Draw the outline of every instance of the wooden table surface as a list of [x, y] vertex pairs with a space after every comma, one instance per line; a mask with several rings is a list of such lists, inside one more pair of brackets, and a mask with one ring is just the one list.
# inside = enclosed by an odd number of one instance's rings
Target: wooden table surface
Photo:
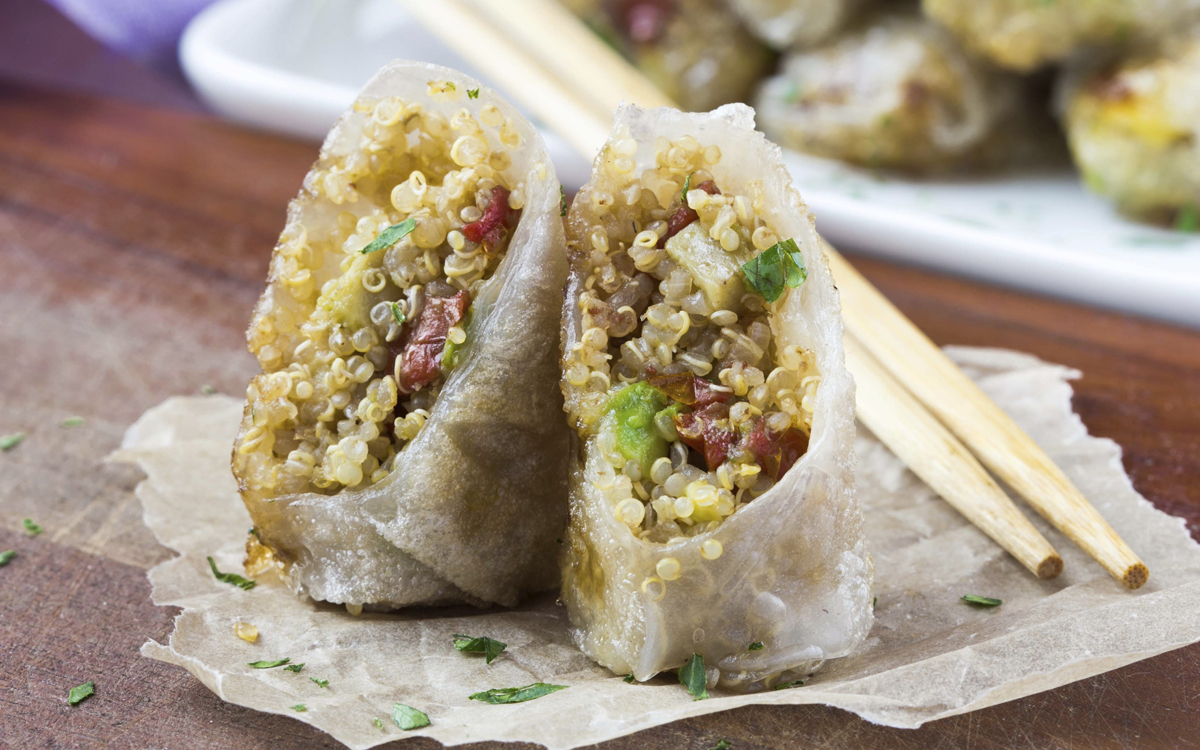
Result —
[[[14, 548], [20, 555], [0, 572], [0, 748], [325, 748], [339, 745], [301, 722], [224, 704], [185, 671], [138, 656], [146, 639], [166, 639], [176, 610], [152, 605], [145, 569], [171, 556], [141, 523], [135, 468], [102, 464], [133, 418], [170, 395], [198, 392], [204, 384], [238, 395], [255, 368], [242, 336], [286, 208], [315, 154], [315, 146], [236, 129], [203, 116], [0, 84], [0, 434], [28, 431], [28, 440], [0, 456], [0, 550]], [[1091, 432], [1120, 442], [1133, 484], [1158, 507], [1186, 518], [1195, 537], [1200, 527], [1200, 334], [866, 259], [856, 259], [862, 271], [939, 343], [1011, 347], [1082, 369], [1074, 405]], [[1200, 644], [1055, 690], [907, 731], [873, 726], [844, 711], [823, 707], [750, 707], [676, 723], [604, 744], [605, 749], [705, 750], [724, 737], [737, 750], [769, 748], [1179, 748], [1200, 741]], [[95, 679], [97, 695], [75, 708], [64, 703], [69, 687]], [[26, 515], [46, 527], [38, 538], [19, 530]], [[59, 427], [61, 419], [78, 415], [87, 421], [80, 427]], [[402, 746], [416, 750], [440, 746], [417, 738]]]

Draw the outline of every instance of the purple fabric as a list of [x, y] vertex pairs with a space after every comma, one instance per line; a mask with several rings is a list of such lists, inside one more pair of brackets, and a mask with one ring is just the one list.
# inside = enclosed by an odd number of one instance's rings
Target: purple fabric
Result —
[[92, 36], [108, 46], [138, 59], [157, 64], [173, 65], [179, 38], [188, 21], [202, 9], [215, 0], [47, 0]]

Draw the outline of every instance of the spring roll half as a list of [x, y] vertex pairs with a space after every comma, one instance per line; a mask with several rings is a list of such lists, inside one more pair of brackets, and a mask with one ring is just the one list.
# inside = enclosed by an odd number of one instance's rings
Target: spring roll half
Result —
[[1200, 31], [1170, 38], [1154, 48], [1134, 55], [1116, 65], [1081, 66], [1068, 72], [1065, 88], [1065, 123], [1072, 151], [1086, 182], [1094, 191], [1112, 198], [1120, 209], [1128, 214], [1188, 231], [1200, 231]]
[[775, 141], [795, 149], [864, 166], [926, 172], [998, 161], [1006, 150], [999, 134], [1022, 110], [1021, 84], [1014, 76], [993, 71], [967, 55], [952, 37], [933, 23], [913, 13], [888, 11], [870, 16], [863, 25], [815, 48], [794, 52], [785, 58], [779, 74], [764, 82], [755, 98], [763, 129]]
[[572, 428], [571, 517], [564, 563], [563, 595], [576, 642], [591, 658], [614, 671], [644, 680], [699, 655], [723, 687], [751, 691], [806, 673], [824, 660], [850, 653], [870, 630], [872, 569], [855, 491], [853, 382], [844, 365], [839, 301], [812, 220], [781, 163], [781, 151], [754, 130], [752, 109], [730, 104], [705, 115], [622, 106], [588, 183], [577, 195], [568, 218], [569, 277], [564, 312], [563, 389]]
[[248, 386], [244, 417], [233, 453], [233, 470], [255, 525], [247, 547], [251, 572], [278, 566], [294, 587], [321, 601], [384, 607], [455, 602], [514, 604], [523, 594], [555, 586], [558, 543], [566, 518], [565, 483], [566, 440], [557, 362], [562, 287], [566, 276], [560, 186], [539, 133], [510, 105], [466, 76], [434, 65], [397, 61], [378, 72], [331, 131], [290, 212], [272, 258], [268, 284], [254, 312], [247, 339], [263, 370]]

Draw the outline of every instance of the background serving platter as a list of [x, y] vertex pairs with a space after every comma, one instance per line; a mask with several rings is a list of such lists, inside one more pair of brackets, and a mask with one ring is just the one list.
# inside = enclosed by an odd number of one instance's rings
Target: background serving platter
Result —
[[[1087, 192], [1070, 169], [1056, 167], [1034, 173], [915, 180], [889, 176], [789, 151], [785, 159], [802, 194], [818, 218], [818, 228], [833, 244], [1033, 291], [1200, 327], [1200, 235], [1168, 231], [1124, 220], [1103, 200]], [[205, 100], [220, 114], [257, 127], [319, 139], [354, 98], [361, 85], [384, 63], [396, 57], [423, 60], [461, 69], [487, 83], [488, 78], [420, 28], [396, 0], [221, 0], [196, 17], [185, 33], [180, 51], [184, 71]], [[543, 131], [560, 177], [570, 190], [584, 183], [591, 165], [554, 134]]]

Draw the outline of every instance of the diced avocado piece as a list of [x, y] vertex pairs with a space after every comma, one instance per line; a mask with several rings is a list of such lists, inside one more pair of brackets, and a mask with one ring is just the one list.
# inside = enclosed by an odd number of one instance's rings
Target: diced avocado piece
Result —
[[[456, 344], [447, 338], [443, 349], [442, 364], [442, 372], [448, 375], [459, 363], [462, 348], [466, 346], [467, 340], [460, 344]], [[472, 320], [474, 307], [468, 307], [464, 316], [458, 325], [464, 332], [468, 330]]]
[[623, 388], [612, 395], [605, 407], [606, 421], [612, 420], [616, 435], [616, 450], [628, 460], [638, 460], [644, 473], [648, 473], [650, 467], [656, 459], [667, 455], [669, 446], [666, 440], [659, 435], [654, 425], [654, 416], [670, 404], [670, 399], [666, 394], [645, 382], [637, 382]]
[[382, 256], [382, 252], [355, 257], [348, 269], [338, 278], [330, 291], [321, 295], [317, 302], [317, 306], [328, 311], [332, 321], [339, 324], [352, 331], [365, 327], [369, 324], [369, 316], [373, 298], [364, 288], [362, 282], [364, 274], [370, 269], [378, 265], [380, 261], [373, 256]]
[[719, 243], [711, 239], [699, 221], [695, 221], [666, 242], [665, 248], [670, 258], [690, 273], [712, 309], [740, 310], [742, 298], [746, 292], [740, 274], [740, 266], [751, 259], [752, 254], [746, 250], [749, 244], [743, 243], [737, 251], [731, 253], [724, 250]]

